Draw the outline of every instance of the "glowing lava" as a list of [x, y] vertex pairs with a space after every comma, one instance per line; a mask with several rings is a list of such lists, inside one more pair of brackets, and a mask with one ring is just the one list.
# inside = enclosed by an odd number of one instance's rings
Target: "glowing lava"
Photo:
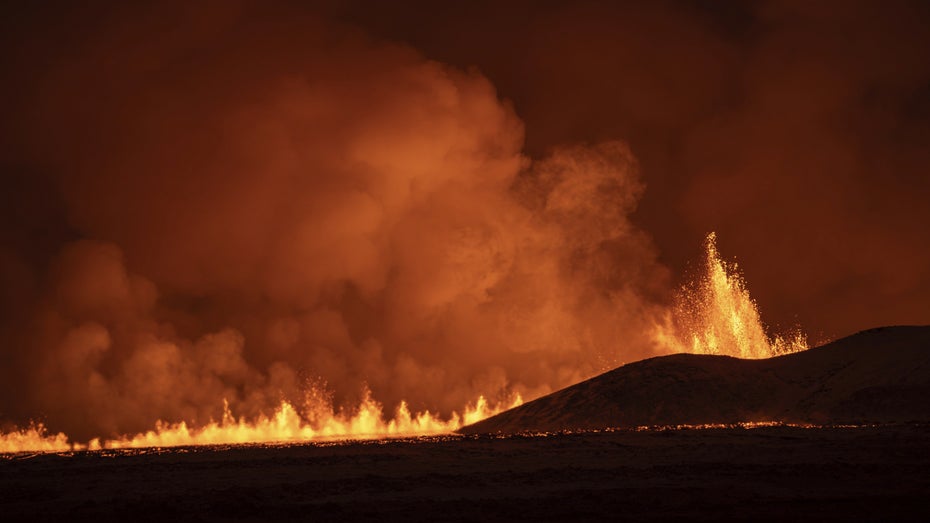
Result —
[[807, 337], [798, 329], [786, 336], [770, 336], [766, 331], [760, 316], [757, 304], [752, 300], [736, 263], [728, 263], [722, 260], [716, 246], [716, 235], [712, 232], [706, 237], [704, 266], [700, 278], [680, 289], [675, 306], [663, 323], [656, 328], [655, 335], [657, 343], [673, 352], [725, 355], [749, 359], [765, 358], [808, 349]]
[[[184, 423], [172, 424], [158, 423], [155, 430], [129, 437], [106, 441], [102, 446], [106, 448], [129, 448], [263, 442], [306, 441], [333, 439], [378, 439], [388, 437], [441, 434], [450, 433], [461, 427], [522, 404], [519, 394], [510, 402], [491, 406], [483, 396], [465, 408], [461, 414], [454, 412], [449, 419], [444, 420], [428, 411], [412, 414], [404, 401], [399, 405], [392, 418], [385, 421], [382, 404], [372, 399], [368, 393], [352, 414], [333, 411], [331, 405], [315, 404], [301, 416], [296, 408], [283, 401], [271, 416], [260, 416], [257, 420], [235, 419], [226, 407], [221, 422], [212, 422], [202, 427], [191, 429]], [[92, 442], [93, 447], [100, 444]]]
[[156, 422], [154, 429], [143, 433], [104, 440], [95, 439], [85, 444], [73, 442], [63, 433], [51, 434], [39, 423], [28, 428], [0, 435], [0, 453], [31, 452], [53, 452], [75, 450], [85, 450], [246, 443], [299, 442], [344, 439], [374, 439], [420, 435], [446, 434], [523, 403], [520, 395], [515, 395], [511, 401], [491, 405], [483, 396], [465, 407], [461, 413], [454, 413], [446, 420], [428, 411], [411, 413], [406, 403], [400, 403], [392, 418], [385, 420], [382, 406], [366, 392], [365, 397], [357, 407], [349, 412], [333, 410], [332, 405], [320, 399], [326, 395], [310, 394], [313, 399], [301, 411], [286, 401], [281, 403], [271, 416], [262, 415], [253, 420], [237, 418], [225, 406], [223, 418], [200, 427], [191, 427], [185, 422], [176, 423]]
[[27, 428], [6, 433], [0, 433], [0, 453], [33, 452], [55, 452], [71, 450], [73, 447], [64, 433], [50, 434], [43, 424], [32, 424]]

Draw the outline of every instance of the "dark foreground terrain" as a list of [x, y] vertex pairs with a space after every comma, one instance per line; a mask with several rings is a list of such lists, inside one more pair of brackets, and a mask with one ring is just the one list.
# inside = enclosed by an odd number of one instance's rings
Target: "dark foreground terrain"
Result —
[[2, 456], [0, 460], [0, 521], [38, 520], [135, 521], [403, 520], [432, 521], [670, 520], [843, 521], [927, 521], [930, 517], [930, 425], [901, 425], [858, 428], [806, 428], [784, 427], [631, 431], [507, 437], [473, 436], [326, 445], [179, 448], [164, 450]]
[[653, 358], [629, 364], [535, 400], [462, 429], [466, 433], [510, 433], [681, 424], [730, 423], [767, 420], [792, 423], [839, 424], [930, 422], [930, 326], [900, 326], [872, 329], [802, 352], [761, 360], [745, 360], [724, 356], [678, 354]]

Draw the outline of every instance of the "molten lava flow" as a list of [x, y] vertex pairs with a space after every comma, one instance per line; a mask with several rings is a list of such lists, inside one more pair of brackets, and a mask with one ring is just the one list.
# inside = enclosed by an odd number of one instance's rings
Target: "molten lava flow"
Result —
[[742, 358], [765, 358], [808, 349], [806, 336], [798, 330], [785, 337], [768, 335], [761, 320], [757, 305], [750, 297], [736, 263], [729, 264], [721, 259], [716, 246], [716, 235], [712, 232], [707, 237], [705, 243], [706, 255], [702, 275], [695, 281], [683, 287], [680, 291], [673, 311], [656, 330], [655, 337], [658, 344], [676, 352], [727, 355]]
[[29, 451], [38, 452], [51, 452], [71, 450], [72, 446], [64, 433], [49, 434], [43, 424], [32, 424], [28, 428], [7, 433], [0, 433], [0, 453], [12, 453]]
[[450, 433], [465, 425], [476, 422], [524, 403], [518, 394], [510, 401], [491, 405], [482, 395], [474, 403], [466, 406], [461, 413], [453, 413], [446, 421], [428, 411], [411, 413], [406, 403], [402, 402], [395, 411], [393, 418], [385, 420], [382, 405], [370, 397], [367, 391], [359, 406], [348, 413], [334, 410], [323, 394], [315, 393], [308, 395], [308, 403], [301, 411], [286, 401], [282, 402], [271, 416], [262, 415], [250, 421], [242, 417], [236, 419], [225, 404], [223, 420], [192, 428], [185, 422], [175, 423], [157, 422], [154, 429], [143, 433], [106, 440], [95, 439], [86, 444], [71, 442], [64, 433], [49, 435], [43, 425], [34, 425], [27, 429], [0, 435], [0, 453], [32, 452], [52, 452], [74, 450], [98, 450], [102, 448], [132, 448], [245, 443], [299, 442], [340, 439], [377, 439], [391, 437], [429, 435]]
[[367, 393], [352, 415], [333, 411], [332, 406], [318, 400], [306, 408], [303, 417], [289, 402], [282, 402], [272, 416], [261, 416], [253, 421], [234, 418], [227, 406], [222, 420], [197, 428], [189, 428], [186, 423], [168, 424], [159, 421], [154, 430], [128, 437], [105, 441], [101, 446], [105, 448], [128, 448], [241, 443], [256, 443], [337, 439], [376, 439], [391, 437], [450, 433], [465, 425], [476, 422], [523, 403], [518, 394], [510, 403], [502, 403], [491, 407], [483, 395], [473, 404], [467, 405], [461, 414], [455, 412], [447, 421], [427, 411], [412, 414], [404, 401], [399, 405], [392, 419], [385, 421], [383, 407]]

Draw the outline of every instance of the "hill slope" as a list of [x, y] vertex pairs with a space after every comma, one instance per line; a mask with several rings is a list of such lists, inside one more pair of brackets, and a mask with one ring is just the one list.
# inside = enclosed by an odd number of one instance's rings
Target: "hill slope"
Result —
[[807, 351], [763, 360], [743, 360], [725, 356], [681, 354], [653, 358], [626, 365], [461, 429], [461, 433], [518, 432], [676, 424], [729, 423], [744, 421], [769, 421], [831, 423], [930, 421], [930, 326], [916, 327], [886, 327], [865, 331]]

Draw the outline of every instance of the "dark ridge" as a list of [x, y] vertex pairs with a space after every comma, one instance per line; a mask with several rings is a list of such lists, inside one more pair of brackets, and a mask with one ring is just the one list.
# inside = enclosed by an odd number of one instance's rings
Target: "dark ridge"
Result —
[[822, 424], [927, 422], [930, 418], [930, 326], [896, 326], [870, 329], [806, 351], [762, 360], [744, 360], [726, 356], [678, 354], [648, 359], [626, 365], [461, 429], [460, 433], [508, 433], [664, 425], [772, 421]]

